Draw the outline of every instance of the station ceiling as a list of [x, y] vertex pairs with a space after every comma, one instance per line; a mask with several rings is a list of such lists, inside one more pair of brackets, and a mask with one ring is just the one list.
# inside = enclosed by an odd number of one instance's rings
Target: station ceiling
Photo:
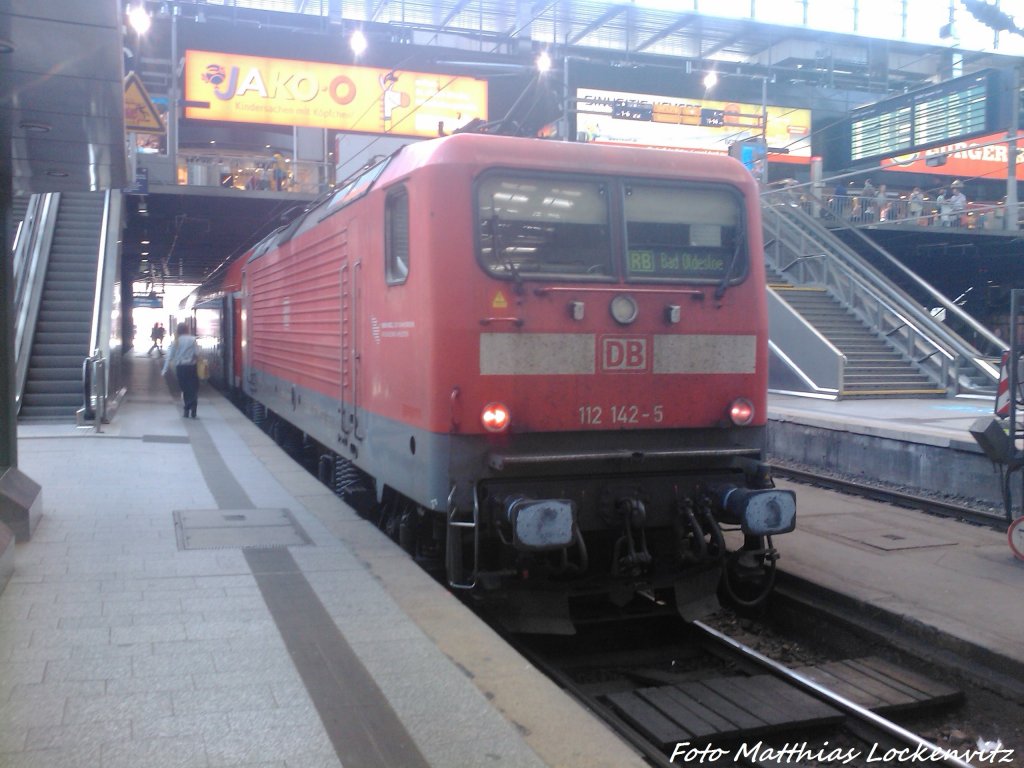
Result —
[[[233, 1], [144, 0], [153, 18], [153, 46], [165, 44], [173, 19], [183, 37], [233, 40], [258, 37], [265, 52], [285, 57], [289, 54], [266, 48], [291, 42], [292, 50], [334, 50], [341, 61], [348, 54], [338, 40], [357, 26], [391, 47], [444, 59], [453, 67], [464, 59], [475, 67], [529, 64], [540, 48], [556, 46], [556, 55], [619, 67], [650, 65], [681, 71], [731, 68], [825, 91], [861, 92], [865, 102], [948, 77], [951, 48], [891, 41], [677, 11], [638, 7], [634, 3], [587, 0], [262, 0], [259, 9], [243, 8]], [[125, 188], [131, 185], [125, 147], [123, 91], [126, 43], [125, 0], [0, 0], [0, 140], [12, 150], [2, 169], [14, 193]], [[253, 235], [248, 217], [234, 214], [208, 217], [213, 223], [206, 234], [209, 251], [221, 254], [237, 251], [240, 238]], [[191, 200], [149, 207], [150, 225], [183, 238], [182, 214], [198, 238], [203, 216]], [[182, 279], [196, 279], [210, 269], [211, 256], [182, 257], [175, 271]], [[999, 64], [998, 57], [962, 51], [963, 74]], [[160, 65], [149, 72], [151, 93], [160, 88]], [[159, 228], [156, 213], [166, 207], [169, 217]], [[268, 200], [263, 216], [278, 206]], [[227, 220], [243, 222], [228, 232]], [[163, 76], [169, 80], [171, 68], [167, 60]]]

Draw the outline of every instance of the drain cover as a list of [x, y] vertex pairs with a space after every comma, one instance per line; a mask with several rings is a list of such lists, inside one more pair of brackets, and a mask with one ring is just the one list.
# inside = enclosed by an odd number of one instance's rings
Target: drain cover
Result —
[[287, 508], [271, 509], [231, 509], [174, 511], [175, 530], [179, 549], [260, 548], [298, 546], [313, 544]]

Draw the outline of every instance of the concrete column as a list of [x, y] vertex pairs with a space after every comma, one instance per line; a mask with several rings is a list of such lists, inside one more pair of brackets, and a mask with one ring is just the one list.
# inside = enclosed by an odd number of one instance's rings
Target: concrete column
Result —
[[[4, 532], [12, 531], [19, 541], [28, 539], [41, 513], [40, 486], [17, 469], [17, 431], [15, 397], [14, 297], [12, 260], [9, 255], [11, 246], [12, 176], [11, 153], [3, 150], [0, 154], [0, 221], [2, 228], [0, 239], [3, 248], [2, 275], [0, 282], [0, 589], [7, 582], [4, 573], [12, 568], [13, 537]], [[0, 145], [10, 147], [12, 134], [8, 110], [0, 110]], [[0, 75], [0, 93], [11, 93], [6, 76]]]

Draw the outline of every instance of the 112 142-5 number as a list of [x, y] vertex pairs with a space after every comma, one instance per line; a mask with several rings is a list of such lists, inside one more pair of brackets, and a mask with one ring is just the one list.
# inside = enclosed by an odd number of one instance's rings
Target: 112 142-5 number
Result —
[[585, 405], [578, 408], [580, 424], [584, 426], [645, 424], [662, 422], [664, 417], [663, 405], [656, 405], [646, 408], [633, 404], [628, 405], [611, 405], [606, 407], [598, 405]]

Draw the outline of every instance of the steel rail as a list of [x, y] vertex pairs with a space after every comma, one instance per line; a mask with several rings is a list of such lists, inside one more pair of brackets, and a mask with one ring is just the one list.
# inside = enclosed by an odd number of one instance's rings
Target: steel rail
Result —
[[[700, 621], [693, 621], [693, 626], [732, 650], [770, 670], [773, 674], [873, 726], [906, 744], [923, 751], [923, 759], [932, 764], [940, 764], [958, 768], [973, 768], [970, 764], [951, 754], [955, 750], [949, 750], [932, 743], [854, 702], [838, 694], [797, 672], [744, 645]], [[941, 762], [928, 756], [941, 757]]]

